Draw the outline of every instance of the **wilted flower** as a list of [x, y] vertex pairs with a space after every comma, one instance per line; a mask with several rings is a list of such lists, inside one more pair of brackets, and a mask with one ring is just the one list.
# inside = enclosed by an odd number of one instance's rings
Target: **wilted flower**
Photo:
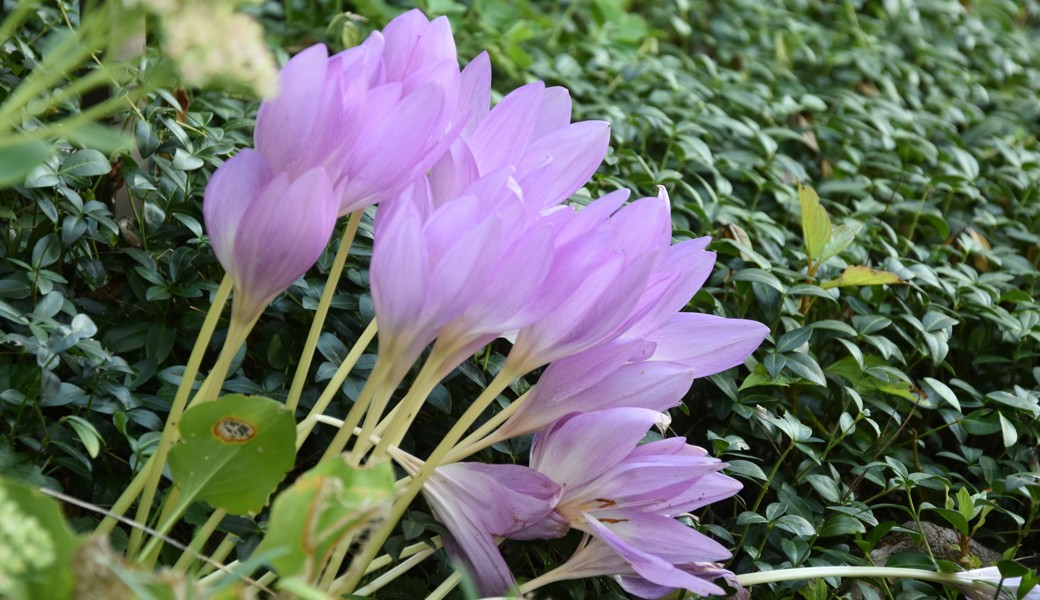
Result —
[[674, 517], [734, 495], [742, 487], [739, 482], [717, 472], [726, 465], [679, 437], [639, 444], [649, 428], [667, 417], [653, 410], [624, 408], [567, 416], [537, 435], [531, 453], [531, 466], [560, 485], [564, 493], [551, 517], [535, 526], [540, 531], [551, 530], [552, 523], [564, 531], [570, 526], [598, 538], [627, 565], [625, 571], [612, 573], [639, 577], [629, 581], [635, 591], [639, 585], [686, 589], [701, 594], [722, 593], [722, 589], [706, 580], [703, 564], [730, 558], [728, 549], [678, 521]]
[[395, 18], [382, 32], [375, 32], [361, 45], [329, 57], [324, 45], [315, 45], [294, 56], [281, 71], [281, 94], [260, 106], [255, 133], [256, 147], [275, 171], [284, 171], [294, 176], [316, 166], [323, 166], [329, 174], [343, 215], [396, 195], [434, 164], [455, 138], [461, 125], [454, 126], [460, 76], [455, 46], [447, 19], [442, 17], [430, 21], [417, 9]]
[[322, 168], [312, 168], [293, 180], [285, 173], [274, 173], [258, 153], [246, 148], [224, 163], [216, 172], [206, 188], [203, 206], [205, 224], [216, 256], [233, 281], [236, 292], [235, 303], [237, 314], [247, 322], [254, 320], [271, 300], [304, 274], [314, 263], [325, 248], [335, 224], [338, 206], [328, 176]]
[[495, 465], [475, 463], [457, 463], [438, 467], [423, 487], [423, 493], [436, 519], [448, 529], [449, 533], [443, 537], [446, 550], [466, 569], [482, 594], [501, 594], [513, 588], [515, 581], [498, 548], [496, 537], [505, 537], [540, 523], [552, 511], [561, 493], [560, 487], [547, 477], [530, 468], [517, 465]]

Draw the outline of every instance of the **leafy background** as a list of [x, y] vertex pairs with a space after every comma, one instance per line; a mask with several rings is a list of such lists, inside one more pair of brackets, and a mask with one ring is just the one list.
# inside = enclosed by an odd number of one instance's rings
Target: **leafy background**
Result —
[[[972, 567], [984, 559], [969, 540], [1036, 567], [1040, 489], [1038, 454], [1040, 313], [1036, 299], [1040, 237], [1040, 3], [1035, 0], [795, 0], [551, 1], [431, 0], [420, 7], [451, 18], [463, 61], [485, 48], [491, 53], [497, 95], [535, 78], [571, 89], [577, 118], [612, 122], [612, 151], [586, 191], [592, 196], [623, 186], [647, 196], [664, 184], [672, 196], [675, 239], [712, 235], [717, 270], [689, 309], [763, 321], [773, 333], [745, 366], [696, 382], [671, 427], [729, 462], [745, 491], [698, 514], [697, 525], [734, 549], [733, 571], [836, 564], [871, 564], [871, 551], [890, 544], [893, 533], [924, 520], [951, 531], [957, 546], [926, 544], [896, 555], [889, 564]], [[110, 505], [157, 442], [161, 425], [220, 273], [201, 226], [201, 196], [211, 172], [236, 149], [250, 145], [257, 101], [225, 91], [186, 92], [173, 86], [151, 94], [129, 121], [139, 158], [66, 145], [18, 186], [0, 192], [0, 216], [6, 223], [0, 256], [0, 473], [55, 487], [101, 506]], [[228, 390], [284, 398], [332, 253], [268, 309], [234, 368]], [[281, 58], [319, 40], [341, 50], [408, 7], [404, 3], [285, 0], [251, 5]], [[371, 221], [364, 222], [323, 338], [313, 388], [303, 398], [305, 411], [373, 314], [366, 283]], [[494, 346], [458, 369], [440, 386], [405, 446], [422, 456], [501, 363], [505, 347]], [[1, 44], [0, 99], [38, 63], [64, 18], [57, 6], [41, 5], [26, 27]], [[919, 583], [866, 584], [824, 580], [755, 587], [754, 598], [933, 597], [955, 593]], [[812, 185], [847, 245], [839, 254], [809, 269], [797, 183]], [[509, 543], [503, 547], [516, 572], [527, 577], [565, 560], [576, 538], [547, 544]], [[820, 285], [851, 265], [866, 265], [898, 274], [901, 285], [829, 288]], [[451, 569], [440, 554], [380, 595], [411, 599]], [[438, 533], [438, 527], [418, 504], [390, 543], [391, 551]], [[557, 585], [545, 592], [557, 598], [622, 596], [612, 582], [604, 580]], [[245, 557], [259, 541], [258, 524], [228, 517], [220, 527], [238, 536], [237, 556]], [[333, 410], [343, 413], [359, 390], [373, 357], [366, 356], [346, 384]], [[523, 461], [528, 440], [488, 449], [484, 460]], [[125, 186], [138, 201], [132, 214], [116, 216], [111, 200], [114, 186]], [[209, 510], [199, 503], [175, 536], [187, 539]], [[27, 129], [80, 108], [74, 103], [23, 124]], [[71, 511], [75, 526], [89, 531], [98, 517]], [[314, 437], [301, 456], [316, 458], [328, 438]], [[160, 62], [154, 43], [141, 65], [142, 75]]]

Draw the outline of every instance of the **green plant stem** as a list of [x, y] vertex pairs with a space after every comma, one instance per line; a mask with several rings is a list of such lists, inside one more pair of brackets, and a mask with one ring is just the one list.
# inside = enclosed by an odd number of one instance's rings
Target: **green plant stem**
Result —
[[[232, 283], [230, 276], [225, 275], [215, 295], [211, 306], [201, 328], [174, 398], [163, 436], [174, 434], [167, 434], [167, 428], [172, 432], [175, 428], [170, 426], [171, 421], [178, 421], [185, 407], [205, 352], [231, 291]], [[158, 459], [154, 453], [142, 469], [127, 487], [110, 511], [112, 516], [106, 516], [96, 530], [98, 534], [108, 534], [117, 522], [114, 516], [123, 516], [153, 476]], [[162, 475], [160, 466], [157, 473]]]
[[[435, 354], [431, 354], [424, 364], [406, 395], [380, 425], [384, 426], [380, 436], [380, 440], [373, 451], [373, 456], [385, 456], [389, 445], [396, 446], [400, 444], [418, 412], [421, 407], [440, 380], [440, 372], [444, 362]], [[363, 431], [358, 441], [358, 445], [355, 449], [359, 454], [363, 454], [369, 445]]]
[[442, 584], [438, 587], [426, 597], [426, 600], [441, 600], [447, 596], [461, 581], [461, 574], [457, 571], [443, 581]]
[[341, 240], [330, 271], [306, 340], [290, 389], [285, 405], [288, 410], [295, 411], [306, 383], [318, 341], [328, 314], [329, 309], [360, 222], [363, 211], [359, 210], [351, 214]]
[[366, 596], [372, 594], [399, 577], [435, 553], [438, 549], [426, 547], [426, 549], [399, 563], [394, 567], [367, 585], [357, 591], [357, 595]]
[[353, 534], [350, 534], [338, 543], [318, 585], [319, 589], [327, 589], [331, 590], [335, 584], [336, 577], [349, 551], [353, 538]]
[[[184, 411], [189, 404], [190, 381], [186, 384], [182, 381], [182, 385], [186, 385], [188, 391], [175, 397], [154, 457], [155, 461], [141, 497], [135, 518], [138, 522], [147, 523], [150, 510], [169, 452], [179, 436], [178, 427]], [[215, 365], [193, 399], [197, 403], [215, 400], [224, 382], [232, 361], [245, 340], [259, 315], [245, 317], [239, 314], [233, 301], [228, 334]], [[131, 534], [127, 554], [132, 555], [139, 547], [141, 535], [137, 530]], [[177, 494], [172, 492], [167, 498], [166, 505], [177, 501]], [[212, 331], [207, 334], [207, 344]]]
[[457, 462], [495, 444], [509, 439], [514, 436], [496, 430], [515, 413], [526, 400], [530, 392], [526, 392], [496, 414], [457, 444], [448, 454], [442, 464], [447, 464]]
[[419, 494], [423, 485], [447, 454], [463, 436], [472, 424], [495, 399], [503, 391], [517, 378], [523, 375], [521, 371], [512, 367], [508, 361], [484, 391], [463, 414], [445, 436], [407, 487], [394, 503], [389, 516], [367, 542], [362, 553], [356, 560], [359, 567], [343, 585], [341, 591], [348, 594], [356, 588], [368, 565], [375, 557], [398, 523], [415, 497]]
[[[235, 548], [235, 544], [231, 537], [227, 536], [210, 555], [211, 559], [218, 562], [223, 562]], [[199, 576], [208, 574], [215, 570], [210, 563], [204, 563], [199, 572]], [[233, 563], [228, 565], [229, 567], [238, 562], [233, 560]], [[214, 574], [219, 576], [219, 573]]]
[[298, 427], [297, 444], [297, 450], [301, 446], [313, 428], [316, 416], [323, 413], [337, 393], [357, 362], [377, 333], [377, 323], [373, 319], [365, 329], [334, 374], [326, 386], [324, 391], [312, 408], [305, 419], [301, 421]]
[[[772, 481], [775, 477], [780, 467], [790, 453], [795, 447], [795, 443], [793, 440], [782, 453], [773, 467], [766, 481], [763, 485], [750, 511], [757, 513], [760, 506], [764, 498], [770, 487]], [[746, 525], [743, 530], [736, 546], [740, 548], [751, 525]]]
[[330, 459], [343, 451], [354, 432], [354, 428], [358, 426], [362, 417], [371, 405], [373, 396], [383, 393], [384, 381], [388, 375], [388, 369], [384, 362], [377, 360], [375, 367], [365, 385], [344, 420], [344, 424], [330, 443], [321, 459], [326, 460]]
[[24, 0], [21, 2], [17, 3], [15, 8], [0, 24], [0, 45], [7, 42], [16, 29], [20, 28], [32, 11], [40, 3], [30, 0]]
[[216, 509], [210, 516], [200, 529], [196, 533], [188, 547], [182, 554], [173, 567], [176, 572], [186, 572], [194, 560], [196, 555], [200, 554], [202, 548], [227, 513], [222, 509]]

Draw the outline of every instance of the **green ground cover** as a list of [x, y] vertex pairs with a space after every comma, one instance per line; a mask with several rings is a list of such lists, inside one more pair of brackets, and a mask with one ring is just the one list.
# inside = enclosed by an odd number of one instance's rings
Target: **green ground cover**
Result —
[[[671, 193], [675, 239], [712, 235], [719, 262], [709, 282], [691, 303], [690, 310], [760, 320], [773, 332], [746, 365], [696, 382], [671, 427], [730, 463], [729, 473], [746, 485], [740, 495], [700, 512], [697, 526], [734, 550], [730, 570], [741, 573], [797, 566], [870, 565], [899, 531], [929, 522], [948, 531], [943, 543], [911, 545], [888, 563], [927, 568], [978, 567], [1003, 556], [1036, 568], [1040, 506], [1040, 304], [1040, 3], [1035, 0], [805, 0], [508, 2], [433, 0], [421, 8], [451, 17], [461, 58], [489, 49], [499, 95], [535, 78], [571, 89], [577, 119], [605, 119], [612, 123], [611, 152], [586, 191], [592, 196], [621, 187], [649, 196], [662, 184]], [[117, 177], [110, 142], [94, 129], [65, 140], [27, 178], [0, 190], [0, 418], [0, 473], [108, 507], [157, 444], [163, 421], [221, 273], [201, 226], [201, 195], [210, 175], [234, 150], [250, 145], [258, 101], [234, 90], [185, 91], [168, 77], [150, 46], [139, 76], [156, 80], [127, 122], [140, 157], [123, 156]], [[328, 251], [314, 270], [269, 307], [233, 368], [227, 391], [284, 398], [333, 254]], [[319, 40], [339, 50], [409, 7], [377, 1], [355, 3], [289, 0], [251, 5], [281, 58]], [[320, 344], [314, 381], [326, 382], [373, 315], [367, 283], [372, 221], [366, 217]], [[503, 361], [504, 343], [465, 363], [437, 389], [403, 448], [426, 455]], [[38, 66], [74, 9], [47, 3], [0, 44], [0, 102]], [[956, 598], [956, 592], [916, 582], [859, 583], [832, 579], [756, 586], [753, 598]], [[548, 544], [503, 546], [517, 575], [531, 577], [565, 560], [576, 538]], [[415, 598], [452, 571], [440, 553], [379, 594], [386, 598]], [[391, 552], [438, 534], [441, 528], [418, 502], [388, 546]], [[227, 517], [219, 529], [237, 536], [231, 559], [247, 557], [260, 541], [261, 518]], [[553, 598], [624, 597], [605, 579], [546, 588]], [[73, 96], [16, 125], [30, 132], [83, 108]], [[364, 356], [331, 410], [342, 416], [361, 388], [373, 357]], [[487, 449], [485, 460], [523, 461], [528, 439]], [[110, 202], [116, 180], [140, 200], [138, 210], [119, 216]], [[210, 511], [199, 502], [173, 536], [187, 541]], [[91, 531], [100, 518], [86, 509], [68, 509], [75, 530]], [[317, 458], [332, 435], [310, 439], [301, 456]], [[856, 267], [892, 273], [899, 281], [880, 286], [854, 278], [883, 276]], [[811, 219], [825, 213], [834, 229], [828, 241]], [[814, 187], [821, 203], [799, 197], [799, 183]], [[116, 529], [113, 546], [125, 546], [127, 530]], [[315, 403], [315, 389], [304, 392], [301, 408]]]

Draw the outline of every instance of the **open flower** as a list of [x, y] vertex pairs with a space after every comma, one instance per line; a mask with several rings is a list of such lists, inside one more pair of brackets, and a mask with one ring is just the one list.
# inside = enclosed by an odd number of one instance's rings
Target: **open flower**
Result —
[[312, 168], [294, 179], [285, 173], [275, 173], [257, 152], [247, 149], [240, 152], [218, 168], [205, 190], [203, 206], [205, 224], [218, 260], [233, 280], [235, 289], [235, 309], [244, 321], [249, 322], [256, 318], [271, 300], [304, 274], [315, 262], [327, 244], [336, 221], [338, 207], [328, 175], [322, 168]]
[[[726, 465], [681, 438], [671, 438], [639, 445], [649, 427], [661, 423], [665, 415], [646, 409], [624, 408], [567, 416], [537, 435], [531, 453], [531, 466], [559, 484], [564, 492], [549, 521], [561, 527], [569, 526], [588, 533], [610, 548], [627, 568], [614, 574], [636, 576], [631, 585], [652, 585], [670, 589], [686, 589], [702, 595], [722, 593], [722, 589], [704, 578], [700, 565], [730, 558], [728, 549], [678, 521], [674, 517], [734, 495], [742, 484], [717, 472]], [[535, 526], [545, 531], [545, 522]]]
[[382, 32], [374, 32], [363, 44], [330, 57], [324, 45], [315, 45], [294, 56], [281, 71], [281, 94], [262, 104], [257, 117], [255, 137], [257, 150], [274, 170], [296, 175], [318, 165], [327, 169], [339, 201], [339, 214], [345, 214], [396, 195], [434, 164], [455, 138], [462, 125], [454, 126], [460, 73], [454, 43], [447, 18], [428, 20], [416, 9], [395, 18]]

